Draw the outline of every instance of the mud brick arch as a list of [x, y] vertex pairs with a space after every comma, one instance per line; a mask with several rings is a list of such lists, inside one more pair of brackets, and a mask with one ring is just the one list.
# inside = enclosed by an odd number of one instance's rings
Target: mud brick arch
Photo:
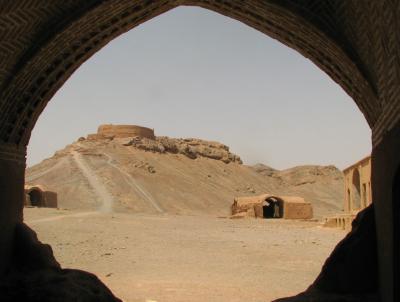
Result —
[[30, 133], [38, 117], [52, 96], [82, 63], [108, 43], [121, 34], [150, 19], [181, 4], [188, 4], [201, 6], [241, 21], [295, 49], [310, 59], [323, 70], [346, 91], [355, 101], [370, 125], [374, 124], [379, 114], [379, 106], [373, 83], [363, 69], [352, 59], [354, 52], [339, 46], [329, 32], [322, 31], [309, 20], [318, 18], [315, 11], [304, 11], [305, 17], [296, 12], [297, 7], [291, 5], [292, 10], [273, 3], [262, 1], [93, 1], [93, 5], [78, 6], [75, 11], [61, 22], [54, 25], [54, 29], [50, 32], [48, 26], [44, 28], [45, 34], [40, 34], [41, 38], [27, 49], [11, 79], [6, 79], [0, 97], [3, 101], [0, 108], [9, 118], [0, 121], [0, 140], [20, 145], [27, 145]]
[[39, 116], [52, 97], [79, 66], [113, 39], [144, 22], [180, 5], [192, 5], [209, 9], [242, 22], [296, 50], [317, 65], [345, 90], [353, 99], [371, 127], [373, 148], [372, 164], [373, 186], [378, 241], [380, 277], [380, 290], [383, 301], [393, 301], [394, 284], [393, 263], [397, 256], [393, 249], [398, 238], [394, 236], [393, 205], [391, 184], [395, 174], [390, 173], [399, 162], [400, 92], [400, 0], [367, 1], [355, 0], [330, 1], [310, 0], [251, 0], [247, 1], [231, 0], [88, 0], [84, 1], [76, 0], [29, 0], [11, 1], [5, 0], [0, 3], [0, 187], [3, 199], [0, 204], [0, 272], [5, 272], [13, 251], [12, 243], [15, 226], [22, 221], [23, 190], [26, 147], [32, 130]]

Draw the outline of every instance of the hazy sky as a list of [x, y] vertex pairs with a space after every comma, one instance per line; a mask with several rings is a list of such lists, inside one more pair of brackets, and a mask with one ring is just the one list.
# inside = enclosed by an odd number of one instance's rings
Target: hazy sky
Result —
[[135, 124], [154, 128], [157, 135], [165, 135], [173, 137], [193, 137], [219, 141], [226, 144], [248, 164], [260, 162], [281, 169], [304, 164], [334, 164], [341, 169], [370, 153], [371, 148], [370, 130], [363, 116], [349, 96], [334, 82], [310, 61], [291, 49], [261, 33], [237, 21], [200, 8], [180, 7], [145, 23], [113, 41], [84, 64], [77, 71], [50, 102], [40, 118], [33, 132], [28, 151], [28, 166], [37, 163], [82, 136], [95, 132], [99, 124], [107, 123], [122, 124]]

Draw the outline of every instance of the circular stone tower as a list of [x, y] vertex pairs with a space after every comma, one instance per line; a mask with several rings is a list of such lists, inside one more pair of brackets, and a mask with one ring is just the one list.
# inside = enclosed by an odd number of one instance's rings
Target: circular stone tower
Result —
[[154, 130], [152, 129], [135, 125], [119, 125], [105, 124], [105, 125], [99, 125], [97, 134], [98, 136], [107, 137], [119, 138], [132, 137], [138, 136], [139, 137], [151, 139], [155, 140]]

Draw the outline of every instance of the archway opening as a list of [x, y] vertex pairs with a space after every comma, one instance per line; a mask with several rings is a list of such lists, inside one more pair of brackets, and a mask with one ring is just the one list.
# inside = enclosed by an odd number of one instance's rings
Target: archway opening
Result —
[[38, 189], [31, 189], [28, 194], [30, 203], [31, 206], [38, 207], [42, 207], [44, 203], [43, 199], [43, 195], [41, 191]]
[[352, 210], [359, 210], [361, 207], [361, 197], [360, 178], [360, 174], [358, 170], [359, 169], [355, 169], [353, 173], [352, 182], [352, 192], [353, 190], [352, 199]]
[[[80, 167], [80, 171], [84, 173], [80, 173], [85, 176], [89, 181], [89, 186], [93, 187], [94, 188], [99, 187], [99, 185], [103, 185], [101, 178], [102, 177], [104, 178], [105, 186], [107, 186], [107, 182], [113, 184], [113, 187], [107, 189], [112, 190], [116, 187], [110, 180], [120, 181], [119, 182], [119, 184], [123, 184], [126, 188], [126, 190], [136, 191], [140, 191], [139, 194], [143, 195], [142, 200], [143, 198], [145, 203], [151, 203], [152, 198], [150, 197], [154, 194], [155, 195], [158, 193], [152, 191], [151, 194], [146, 193], [151, 190], [151, 186], [144, 187], [146, 186], [141, 185], [139, 177], [141, 172], [138, 172], [138, 170], [133, 171], [129, 171], [128, 169], [131, 168], [135, 168], [144, 170], [145, 172], [146, 173], [150, 173], [151, 177], [156, 177], [161, 174], [160, 171], [163, 172], [162, 169], [156, 166], [154, 170], [153, 167], [148, 165], [146, 167], [146, 162], [143, 162], [143, 160], [138, 160], [138, 162], [134, 163], [132, 163], [131, 167], [125, 166], [120, 172], [116, 166], [118, 167], [119, 163], [119, 159], [117, 160], [113, 160], [112, 158], [108, 158], [106, 153], [100, 154], [100, 152], [96, 152], [92, 149], [94, 148], [84, 150], [85, 152], [81, 154], [79, 154], [79, 148], [77, 148], [75, 153], [73, 153], [71, 158], [69, 158], [70, 160], [74, 162], [75, 160], [76, 167]], [[217, 112], [224, 113], [228, 112], [227, 108], [230, 108], [229, 112], [231, 120], [235, 120], [235, 125], [240, 125], [242, 129], [246, 127], [246, 125], [250, 124], [250, 120], [255, 120], [257, 119], [253, 117], [257, 111], [260, 111], [261, 105], [254, 104], [242, 107], [242, 111], [235, 114], [231, 108], [236, 107], [238, 107], [238, 103], [232, 98], [231, 97], [230, 99], [228, 95], [221, 94], [221, 99], [215, 99], [212, 105], [213, 111]], [[175, 255], [171, 255], [168, 253], [163, 252], [162, 255], [158, 255], [152, 259], [151, 257], [153, 256], [153, 251], [149, 252], [147, 249], [143, 256], [144, 257], [138, 257], [144, 260], [145, 256], [149, 256], [149, 263], [145, 263], [150, 267], [155, 264], [154, 263], [154, 258], [166, 267], [171, 263], [171, 259], [176, 255], [181, 256], [182, 257], [175, 257], [174, 260], [180, 260], [177, 263], [176, 267], [181, 268], [183, 267], [182, 263], [187, 263], [192, 264], [191, 259], [186, 258], [187, 254], [190, 254], [188, 253], [182, 254], [182, 249], [180, 248], [173, 251], [176, 253], [170, 253]], [[180, 128], [186, 130], [192, 130], [187, 125], [191, 125], [191, 126], [197, 123], [197, 122], [202, 123], [203, 123], [202, 127], [203, 126], [207, 124], [211, 124], [213, 120], [214, 119], [219, 121], [219, 123], [213, 127], [210, 127], [212, 131], [212, 132], [209, 133], [214, 133], [217, 131], [221, 131], [223, 130], [227, 133], [233, 133], [238, 134], [231, 130], [229, 123], [221, 122], [221, 117], [215, 116], [205, 123], [200, 119], [202, 118], [197, 118], [197, 117], [201, 117], [202, 114], [199, 111], [195, 112], [196, 116], [196, 117], [186, 121], [186, 125], [183, 122], [183, 127]], [[104, 271], [103, 269], [106, 265], [101, 266], [100, 270], [98, 270], [98, 266], [99, 261], [93, 261], [94, 258], [89, 255], [88, 257], [86, 253], [86, 255], [82, 255], [82, 259], [83, 259], [88, 262], [84, 264], [88, 266], [80, 267], [81, 268], [82, 268], [95, 272], [110, 282], [110, 286], [113, 285], [112, 282], [116, 282], [113, 284], [118, 284], [114, 279], [114, 278], [108, 271]], [[167, 116], [170, 111], [168, 109], [170, 108], [162, 108], [161, 110], [155, 105], [151, 106], [151, 111], [149, 115], [146, 115], [147, 112], [141, 111], [138, 110], [138, 108], [134, 108], [136, 112], [140, 112], [140, 115], [155, 118], [155, 120], [160, 120], [161, 122], [163, 116]], [[205, 180], [203, 179], [208, 179], [215, 183], [211, 184], [215, 187], [217, 182], [219, 181], [214, 181], [214, 179], [222, 179], [228, 175], [228, 174], [233, 172], [229, 170], [229, 166], [224, 166], [225, 170], [221, 172], [226, 173], [219, 178], [214, 177], [217, 175], [210, 173], [212, 174], [199, 175], [201, 176], [200, 180], [196, 184], [196, 188], [201, 188]], [[283, 214], [283, 208], [282, 204], [283, 203], [278, 200], [274, 202], [274, 206], [265, 211], [270, 213], [269, 214], [265, 216], [270, 216], [270, 218], [282, 218]], [[277, 125], [285, 124], [284, 123], [282, 118], [279, 119], [282, 121], [273, 122], [273, 115], [277, 116], [280, 114], [276, 114], [272, 115], [271, 113], [271, 117], [268, 120], [268, 125], [267, 127], [265, 122], [260, 123], [260, 127], [256, 126], [256, 131], [261, 131], [258, 133], [262, 134], [266, 134], [262, 132], [264, 131], [265, 133], [266, 129], [270, 129], [272, 125], [277, 129]], [[237, 76], [238, 75], [243, 75], [247, 73], [242, 72], [245, 68], [245, 64], [239, 65], [240, 61], [238, 61], [233, 64], [225, 66], [222, 66], [226, 68], [227, 66], [232, 68], [230, 73]], [[176, 107], [170, 106], [173, 108], [178, 108], [176, 109], [181, 111], [179, 117], [185, 117], [185, 112], [180, 109], [185, 108], [196, 108], [196, 110], [191, 111], [195, 111], [202, 108], [196, 107], [197, 104], [201, 104], [201, 100], [196, 101], [198, 102], [194, 101], [188, 105], [186, 103], [181, 106], [174, 106]], [[216, 257], [211, 257], [207, 260], [203, 255], [208, 254], [203, 251], [196, 261], [196, 266], [201, 268], [206, 266], [210, 264], [210, 259], [216, 259]], [[105, 250], [98, 258], [104, 261], [104, 260], [113, 255], [123, 256], [124, 249], [121, 248], [122, 252], [121, 251], [115, 252], [116, 251], [109, 252], [111, 251]], [[92, 107], [92, 114], [89, 114], [84, 117], [89, 116], [91, 117], [103, 111], [104, 112], [110, 113], [111, 110], [107, 111], [99, 109], [102, 105], [103, 104], [97, 103], [93, 105], [96, 110], [95, 109], [94, 111]], [[149, 86], [148, 89], [152, 93], [152, 97], [155, 99], [160, 98], [160, 89], [157, 87]], [[102, 169], [108, 166], [113, 172], [117, 172], [119, 173], [116, 178], [115, 175], [110, 173], [112, 175], [105, 175], [105, 173], [101, 175], [100, 174], [102, 173]], [[50, 165], [45, 169], [51, 170], [49, 169], [54, 169], [50, 171], [55, 174], [57, 174], [53, 172], [57, 169], [58, 169], [66, 171], [70, 171], [66, 169], [64, 170], [61, 165], [65, 163], [60, 163], [62, 164], [57, 166], [55, 165]], [[302, 109], [298, 109], [294, 112], [292, 112], [291, 121], [293, 121], [295, 117], [299, 117], [303, 116], [303, 112], [304, 113]], [[194, 229], [193, 230], [194, 233], [198, 228], [196, 227], [201, 224], [202, 224], [202, 222], [197, 220], [197, 218], [191, 218], [190, 221], [201, 222], [197, 225], [188, 225], [190, 226], [186, 228], [190, 230]], [[252, 194], [252, 188], [246, 188], [248, 187], [242, 188], [242, 184], [238, 184], [236, 188], [233, 189], [235, 190], [238, 188], [242, 190], [247, 190], [243, 193], [248, 194]], [[287, 137], [285, 135], [279, 134], [275, 131], [275, 139], [281, 141], [287, 141]], [[320, 120], [319, 121], [320, 116], [317, 115], [310, 117], [309, 121], [315, 121], [320, 123], [320, 125], [325, 124], [327, 120], [324, 120], [322, 124]], [[153, 225], [147, 229], [146, 230], [147, 232], [150, 228], [151, 229], [154, 235], [154, 230], [161, 232], [157, 234], [161, 234], [163, 231], [159, 225], [159, 222], [157, 226], [158, 227], [159, 227], [157, 230], [154, 222]], [[295, 142], [297, 142], [297, 153], [304, 146], [310, 145], [300, 140]], [[203, 83], [196, 79], [190, 84], [193, 85], [194, 90], [195, 89], [199, 91], [204, 89], [202, 88], [204, 87], [200, 87], [194, 84], [201, 83]], [[167, 121], [164, 120], [164, 125], [169, 126], [167, 125], [173, 124], [177, 121], [177, 116], [173, 116], [173, 119], [171, 119]], [[81, 217], [79, 216], [75, 216], [77, 217], [70, 217], [71, 220], [75, 219], [76, 223], [75, 225], [73, 226], [77, 228], [78, 225], [82, 223], [83, 224], [82, 220], [77, 218]], [[164, 272], [166, 271], [162, 271], [163, 265], [160, 265], [160, 271], [156, 273], [159, 275], [166, 275], [168, 276], [163, 279], [167, 281], [170, 276]], [[159, 221], [163, 220], [159, 218], [155, 218], [151, 217], [153, 218], [148, 218], [142, 219], [143, 225], [144, 225], [152, 219], [155, 221]], [[283, 148], [274, 147], [277, 149], [279, 149], [281, 153], [286, 152], [292, 152], [293, 148], [287, 148], [281, 147]], [[207, 208], [210, 209], [213, 203], [208, 200], [205, 200], [209, 203], [205, 205], [207, 206], [202, 206], [202, 204], [201, 203], [199, 207]], [[179, 91], [183, 91], [184, 85], [180, 85], [178, 86], [170, 86], [171, 90], [175, 87]], [[197, 198], [200, 197], [200, 199], [204, 199], [202, 195], [202, 194], [197, 193], [195, 197], [194, 194], [190, 196], [194, 201], [196, 197]], [[307, 186], [308, 182], [308, 180], [304, 181], [306, 182], [301, 182], [295, 183], [296, 186], [301, 187], [302, 185]], [[182, 232], [182, 238], [180, 238], [179, 245], [182, 246], [185, 239], [185, 232]], [[256, 96], [259, 100], [259, 102], [264, 101], [268, 99], [269, 98], [263, 95], [261, 96]], [[248, 131], [248, 134], [241, 136], [245, 138], [255, 136], [253, 132]], [[69, 182], [67, 181], [72, 181], [69, 183], [70, 185], [73, 180], [71, 176], [71, 179], [64, 179], [59, 183], [65, 184]], [[57, 222], [60, 223], [60, 227], [56, 227], [51, 230], [51, 232], [54, 232], [58, 230], [62, 229], [61, 220]], [[98, 190], [100, 194], [98, 195], [106, 195], [104, 198], [105, 200], [109, 200], [108, 196], [106, 196], [109, 194], [104, 194], [104, 190]], [[35, 175], [40, 177], [41, 174], [43, 170], [39, 170], [34, 173], [33, 173], [32, 177], [35, 177]], [[122, 240], [127, 240], [133, 237], [132, 233], [128, 233]], [[224, 86], [224, 92], [232, 90], [232, 89], [235, 85], [231, 85], [231, 87], [230, 88], [228, 84], [225, 88]], [[82, 146], [83, 144], [84, 146], [85, 142], [91, 144], [90, 139], [84, 139], [80, 142]], [[125, 221], [122, 223], [126, 224], [126, 228], [127, 230], [129, 226], [133, 226], [131, 221], [127, 222]], [[308, 131], [304, 131], [304, 133], [314, 133], [313, 130], [314, 129], [319, 128], [314, 126]], [[133, 251], [139, 253], [141, 252], [140, 247], [136, 247], [129, 251]], [[256, 82], [248, 84], [251, 85], [255, 83], [257, 83], [258, 84], [253, 86], [257, 86], [264, 87], [263, 84], [265, 84], [261, 81], [260, 83]], [[167, 233], [169, 234], [173, 234], [177, 231], [174, 225], [172, 225], [171, 228], [173, 231]], [[68, 201], [74, 201], [83, 196], [83, 193], [81, 196], [77, 195], [76, 199], [72, 198], [68, 198]], [[170, 205], [179, 200], [175, 199], [169, 199], [171, 200], [167, 200]], [[108, 239], [104, 239], [104, 242], [101, 242], [101, 245], [96, 252], [101, 248], [104, 249], [104, 246], [108, 245], [106, 244], [102, 244]], [[222, 255], [225, 255], [221, 261], [219, 262], [221, 263], [227, 259], [226, 254], [228, 254], [228, 253], [223, 253], [221, 252]], [[96, 221], [96, 220], [89, 216], [87, 216], [87, 221], [91, 222]], [[104, 228], [103, 233], [108, 233], [113, 228]], [[120, 234], [113, 234], [111, 237], [116, 240], [117, 240]], [[171, 191], [176, 190], [174, 191], [178, 191], [179, 190], [175, 189], [173, 182], [172, 184], [170, 184]], [[249, 97], [248, 95], [244, 95], [243, 94], [242, 99], [248, 101]], [[189, 239], [185, 242], [187, 243], [191, 243], [193, 242], [192, 237], [191, 235]], [[220, 100], [223, 98], [230, 101], [225, 104]], [[263, 142], [259, 141], [258, 143], [257, 150], [262, 150], [260, 146], [260, 144]], [[132, 117], [132, 113], [131, 115], [132, 110], [129, 110], [128, 108], [124, 111], [129, 112], [131, 119]], [[162, 127], [151, 124], [149, 126], [153, 127], [154, 125], [156, 129], [160, 129]], [[160, 76], [161, 79], [167, 80], [169, 76]], [[268, 188], [266, 187], [262, 189], [266, 191], [262, 191], [259, 193], [263, 193], [267, 192]], [[173, 242], [177, 239], [175, 238], [169, 237], [170, 241]], [[154, 77], [154, 74], [160, 75], [162, 73], [158, 70], [157, 74], [154, 72], [152, 76]], [[241, 72], [237, 72], [238, 65], [242, 69]], [[134, 82], [140, 82], [138, 81], [132, 81], [132, 79], [128, 77], [124, 78], [128, 78], [131, 83]], [[240, 273], [232, 274], [230, 272], [229, 276], [236, 275], [241, 275]], [[126, 230], [121, 228], [121, 233], [125, 234]], [[77, 239], [74, 238], [69, 238], [65, 240], [67, 240], [72, 241]], [[71, 260], [69, 258], [68, 261], [77, 261], [77, 257], [73, 257], [76, 258]], [[218, 264], [209, 266], [214, 267], [219, 268]], [[82, 242], [85, 242], [86, 239], [79, 242], [77, 242], [77, 246], [78, 245]], [[158, 243], [163, 243], [164, 241], [164, 237], [163, 240], [158, 240]], [[180, 275], [184, 275], [188, 274], [187, 270]], [[189, 59], [192, 63], [193, 59], [190, 55], [189, 55]], [[168, 70], [167, 68], [168, 74], [172, 72], [170, 67]], [[115, 220], [119, 219], [121, 218], [117, 215], [115, 216], [119, 218], [113, 218], [115, 222]], [[187, 73], [183, 73], [185, 78], [188, 78]], [[171, 100], [169, 100], [163, 99], [160, 101], [167, 102]], [[207, 262], [203, 262], [203, 265], [199, 265], [197, 264], [202, 262], [199, 261], [205, 261]], [[203, 272], [201, 270], [198, 276], [202, 276]], [[219, 275], [219, 280], [223, 279], [228, 280], [227, 278], [221, 278]], [[287, 108], [290, 107], [291, 109], [296, 108], [288, 105]], [[97, 181], [93, 175], [96, 176], [96, 173], [98, 173], [97, 177]], [[233, 52], [225, 52], [225, 57], [227, 53], [231, 54]], [[227, 84], [221, 83], [216, 81], [216, 83], [225, 85]], [[137, 98], [137, 103], [139, 103], [141, 99]], [[157, 242], [153, 242], [153, 246], [156, 246]], [[158, 249], [163, 251], [167, 249], [162, 247], [162, 249]], [[279, 88], [279, 90], [284, 91], [285, 89], [283, 88]], [[188, 198], [189, 194], [185, 195], [187, 201]], [[124, 247], [125, 247], [129, 244], [128, 243], [124, 243]], [[132, 265], [133, 262], [126, 265], [127, 268], [129, 266], [127, 265]], [[155, 58], [162, 55], [156, 55], [155, 54], [154, 57]], [[204, 58], [204, 61], [211, 59], [209, 58]], [[141, 235], [139, 233], [138, 237], [143, 239]], [[263, 121], [264, 121], [264, 117], [258, 120]], [[229, 251], [229, 255], [230, 254], [236, 254], [231, 252], [233, 251]], [[207, 278], [202, 278], [204, 279], [199, 281], [208, 280]], [[234, 278], [233, 279], [232, 277], [232, 282], [236, 282], [238, 280], [233, 280]], [[82, 81], [82, 83], [90, 83], [92, 82], [88, 82]], [[281, 87], [285, 87], [289, 84], [285, 83], [285, 85]], [[312, 171], [312, 173], [318, 173], [318, 171]], [[279, 220], [278, 224], [279, 224], [284, 220]], [[83, 132], [83, 134], [81, 131], [80, 135], [88, 133]], [[200, 238], [206, 237], [201, 234]], [[215, 196], [216, 195], [221, 192], [215, 192]], [[163, 261], [166, 259], [165, 263], [161, 263], [161, 261]], [[113, 93], [118, 90], [116, 90], [112, 91], [112, 89], [110, 89]], [[173, 180], [172, 176], [168, 181]], [[152, 239], [152, 235], [150, 234], [149, 238]], [[214, 88], [215, 90], [215, 86], [211, 86], [213, 90]], [[337, 121], [335, 119], [335, 125], [337, 125]], [[132, 142], [127, 142], [127, 144], [132, 144]], [[202, 172], [202, 169], [198, 169], [198, 171]], [[279, 182], [279, 178], [274, 179]], [[293, 244], [292, 248], [296, 248], [295, 244], [294, 246]], [[109, 62], [113, 62], [112, 60], [108, 60], [108, 63]], [[100, 123], [101, 122], [105, 121], [99, 119]], [[169, 60], [165, 60], [165, 62], [170, 62]], [[89, 170], [93, 170], [95, 172], [90, 172]], [[140, 217], [135, 220], [140, 220], [141, 218]], [[303, 124], [305, 123], [298, 123], [298, 125]], [[165, 164], [169, 164], [173, 161], [172, 160], [170, 162]], [[131, 268], [131, 272], [136, 270], [132, 269]], [[136, 288], [137, 291], [140, 291], [140, 289]], [[322, 154], [325, 152], [320, 152], [318, 153]], [[295, 170], [293, 174], [297, 174]], [[243, 248], [242, 244], [239, 248]], [[76, 89], [77, 92], [81, 89]], [[265, 142], [269, 140], [265, 139], [264, 142]], [[317, 139], [313, 140], [316, 141], [320, 141]], [[82, 185], [83, 181], [82, 182], [78, 184]], [[188, 186], [187, 185], [188, 181], [184, 185]], [[46, 228], [45, 231], [48, 231], [48, 228]], [[285, 249], [290, 251], [290, 248]], [[198, 255], [199, 254], [193, 253], [194, 255]], [[223, 269], [222, 272], [226, 271], [228, 271]], [[240, 86], [237, 83], [236, 84], [236, 86]], [[185, 101], [189, 99], [190, 98], [186, 98]], [[261, 189], [255, 188], [259, 191]], [[342, 193], [340, 190], [340, 195], [342, 195]], [[202, 229], [207, 229], [204, 227], [202, 227]], [[241, 79], [239, 83], [241, 83], [242, 79]], [[180, 81], [176, 81], [177, 84]], [[153, 100], [147, 100], [150, 102]], [[154, 120], [150, 120], [151, 123]], [[62, 151], [61, 153], [58, 155], [62, 155]], [[244, 191], [240, 191], [241, 194]], [[120, 198], [121, 201], [124, 198]], [[247, 234], [243, 234], [244, 237]], [[277, 238], [275, 239], [279, 240], [281, 239]], [[142, 244], [143, 247], [146, 244]], [[154, 279], [157, 280], [156, 276]], [[250, 108], [252, 110], [247, 110]], [[146, 174], [147, 178], [149, 176]], [[139, 189], [137, 185], [138, 185], [139, 183]], [[78, 185], [77, 186], [74, 187], [78, 188]], [[185, 186], [181, 186], [180, 188], [181, 188]], [[126, 171], [125, 168], [128, 168]], [[162, 202], [162, 196], [160, 199], [161, 199]], [[225, 77], [221, 77], [219, 78], [223, 78]], [[64, 102], [65, 104], [68, 102]], [[195, 170], [197, 169], [193, 169], [191, 170]], [[205, 223], [202, 225], [206, 225]], [[148, 241], [146, 241], [147, 245]], [[319, 272], [319, 268], [318, 266], [318, 270]], [[215, 272], [213, 272], [214, 274], [215, 276]], [[118, 275], [117, 273], [114, 275]], [[132, 120], [128, 121], [131, 122]], [[300, 137], [301, 135], [297, 136]], [[70, 98], [73, 99], [73, 97]], [[312, 106], [311, 103], [310, 106]], [[214, 191], [216, 191], [215, 188]], [[163, 203], [166, 204], [166, 202]], [[267, 229], [267, 227], [264, 228]], [[86, 264], [89, 263], [89, 265]], [[248, 267], [245, 268], [248, 269]], [[261, 280], [261, 278], [258, 279]], [[162, 88], [161, 91], [162, 93]], [[114, 106], [117, 107], [119, 106]], [[207, 106], [202, 106], [205, 107]], [[137, 117], [136, 115], [135, 118]], [[288, 120], [289, 122], [289, 117]], [[192, 135], [194, 134], [189, 134]], [[76, 136], [75, 139], [77, 138]], [[221, 140], [224, 141], [226, 140]], [[341, 191], [341, 186], [340, 189]], [[276, 194], [278, 193], [273, 193]], [[126, 196], [121, 196], [124, 197]], [[165, 206], [164, 209], [166, 208]], [[78, 229], [77, 232], [78, 234]], [[136, 238], [135, 241], [137, 240]], [[216, 260], [215, 263], [217, 262]], [[146, 277], [149, 275], [145, 276]], [[279, 293], [278, 296], [280, 295]], [[202, 299], [205, 300], [207, 299]]]
[[263, 217], [268, 219], [269, 218], [282, 218], [283, 216], [283, 201], [280, 199], [273, 197], [269, 197], [264, 201], [263, 208]]

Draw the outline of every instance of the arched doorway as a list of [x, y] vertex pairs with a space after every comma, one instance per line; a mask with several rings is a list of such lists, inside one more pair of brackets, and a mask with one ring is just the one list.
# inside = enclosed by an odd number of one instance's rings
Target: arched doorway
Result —
[[39, 189], [35, 188], [31, 189], [27, 194], [29, 198], [30, 205], [36, 207], [40, 207], [44, 205], [43, 194]]
[[351, 206], [352, 210], [357, 210], [361, 209], [361, 197], [360, 178], [360, 174], [358, 169], [355, 169], [353, 173], [352, 182], [352, 204]]
[[269, 219], [270, 218], [282, 218], [283, 216], [283, 202], [281, 199], [274, 197], [269, 197], [267, 198], [266, 198], [263, 204], [263, 218]]

